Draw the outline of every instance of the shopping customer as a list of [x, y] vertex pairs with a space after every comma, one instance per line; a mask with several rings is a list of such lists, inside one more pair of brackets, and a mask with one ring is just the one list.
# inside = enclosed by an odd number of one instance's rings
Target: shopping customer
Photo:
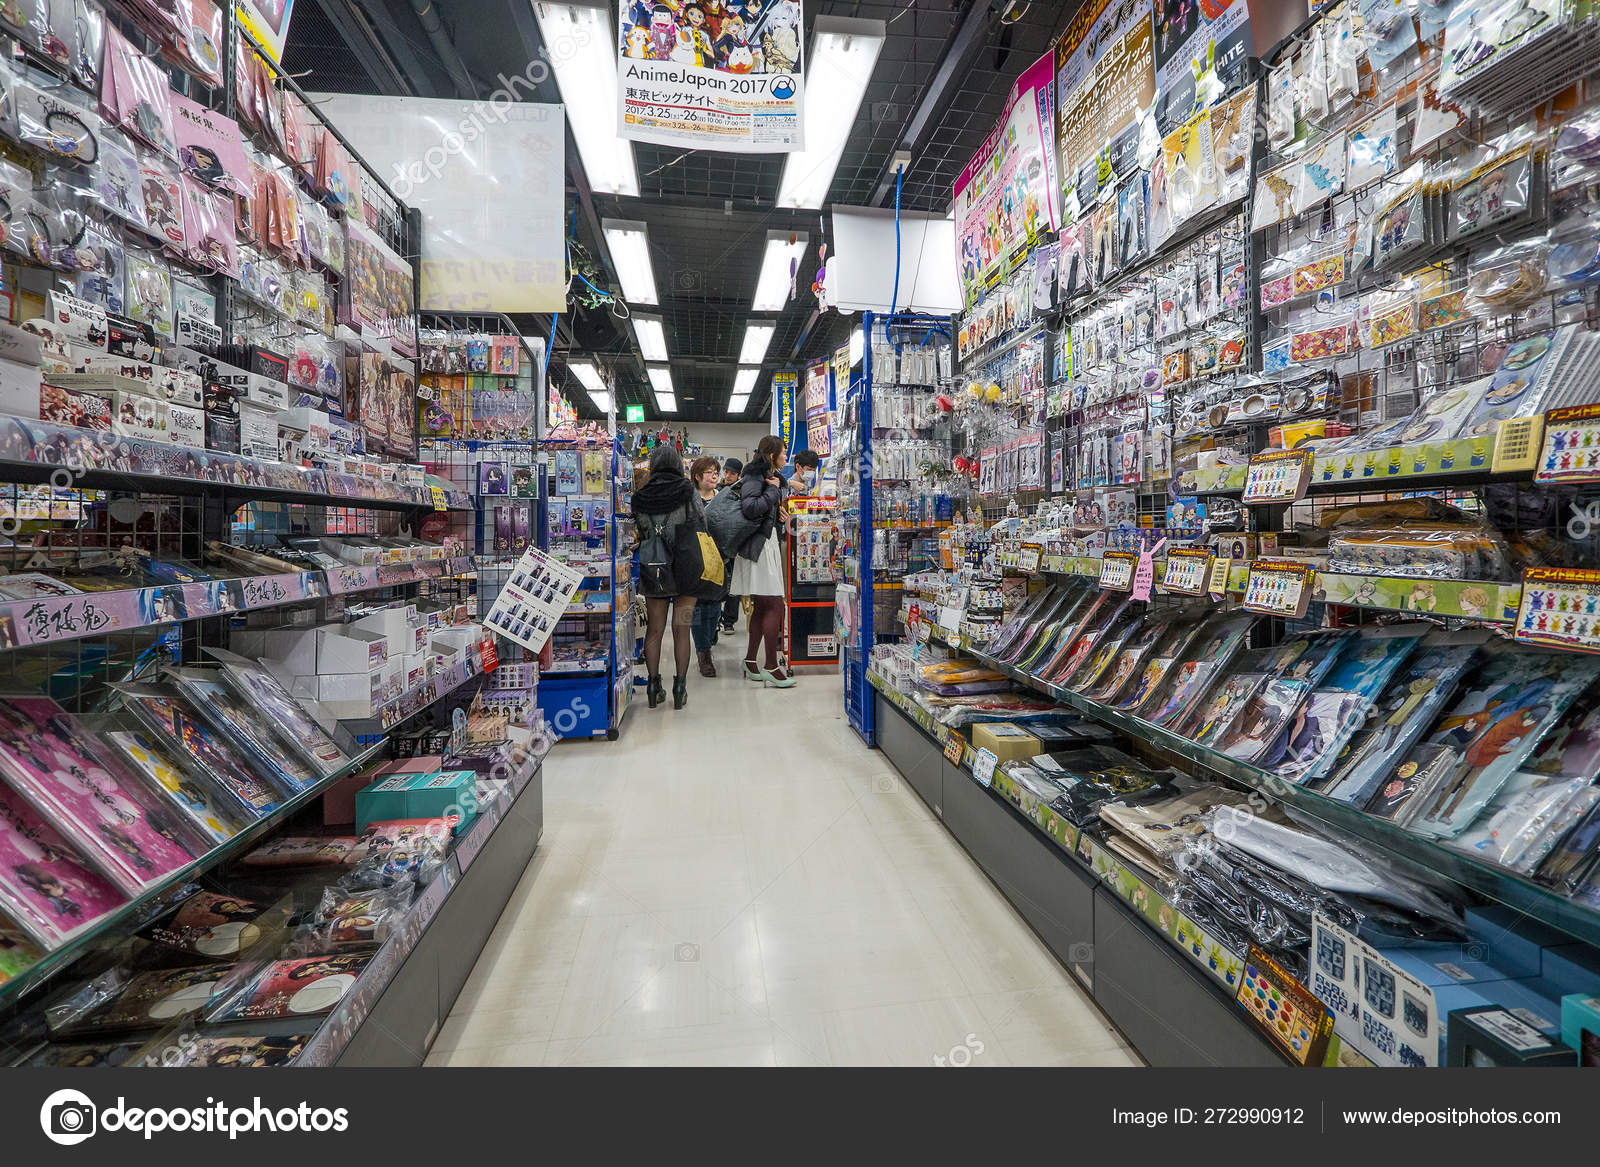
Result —
[[804, 450], [795, 456], [793, 473], [789, 479], [788, 484], [790, 491], [797, 495], [809, 495], [815, 493], [820, 475], [820, 458], [814, 450]]
[[[740, 595], [730, 587], [729, 593], [722, 605], [720, 631], [731, 635], [735, 631], [736, 621], [740, 608]], [[722, 465], [722, 472], [719, 485], [723, 487], [732, 486], [740, 481], [743, 471], [743, 462], [736, 458], [727, 458]]]
[[[652, 451], [648, 465], [648, 480], [632, 494], [631, 509], [641, 548], [659, 533], [667, 549], [673, 548], [678, 524], [703, 519], [703, 504], [685, 472], [681, 455], [674, 447], [662, 443]], [[661, 642], [666, 628], [670, 609], [676, 669], [673, 690], [674, 709], [683, 709], [687, 699], [687, 677], [692, 651], [692, 625], [695, 602], [694, 594], [679, 594], [676, 586], [657, 595], [647, 589], [641, 560], [641, 591], [646, 597], [647, 619], [645, 637], [648, 706], [652, 709], [666, 700], [660, 673]]]
[[[718, 638], [720, 598], [701, 594], [695, 606], [692, 629], [700, 673], [703, 677], [715, 678], [717, 674], [711, 651]], [[708, 503], [716, 496], [720, 472], [716, 459], [702, 455], [691, 464], [690, 476], [702, 505]], [[731, 567], [725, 565], [724, 580]]]
[[[739, 488], [741, 511], [745, 518], [761, 523], [737, 550], [731, 588], [734, 593], [753, 598], [748, 647], [744, 665], [745, 679], [761, 681], [766, 687], [789, 688], [796, 682], [779, 661], [786, 589], [784, 543], [786, 539], [787, 509], [780, 471], [787, 462], [783, 439], [770, 435], [762, 439], [751, 461], [745, 464]], [[764, 661], [758, 654], [764, 646]]]

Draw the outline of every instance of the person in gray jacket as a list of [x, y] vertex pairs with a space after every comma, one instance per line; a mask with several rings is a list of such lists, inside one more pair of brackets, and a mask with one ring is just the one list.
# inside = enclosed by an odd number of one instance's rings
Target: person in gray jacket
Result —
[[[681, 455], [672, 445], [658, 445], [649, 458], [649, 478], [632, 496], [630, 507], [641, 546], [659, 532], [670, 549], [679, 522], [692, 521], [697, 511], [703, 513], [703, 504], [685, 473]], [[661, 647], [670, 607], [676, 669], [673, 691], [674, 709], [682, 709], [687, 702], [687, 676], [693, 653], [692, 627], [696, 597], [690, 593], [671, 596], [646, 595], [647, 621], [645, 635], [645, 655], [648, 679], [647, 696], [650, 709], [664, 702], [666, 696], [659, 672]]]

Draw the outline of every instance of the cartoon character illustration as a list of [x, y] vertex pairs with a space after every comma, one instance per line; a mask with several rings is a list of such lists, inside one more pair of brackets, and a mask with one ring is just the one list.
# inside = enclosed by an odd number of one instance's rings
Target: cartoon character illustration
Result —
[[1416, 610], [1431, 612], [1437, 607], [1437, 600], [1433, 584], [1428, 581], [1420, 580], [1415, 583], [1409, 596], [1410, 607]]
[[727, 70], [729, 58], [734, 49], [747, 46], [747, 33], [743, 19], [731, 9], [721, 24], [721, 32], [714, 44], [717, 65]]
[[671, 9], [665, 3], [659, 3], [653, 8], [649, 27], [649, 59], [665, 61], [670, 59], [677, 42], [677, 22]]
[[674, 63], [697, 66], [701, 65], [702, 61], [696, 47], [693, 35], [691, 30], [680, 26], [675, 32], [675, 42], [671, 51], [670, 58]]
[[725, 71], [735, 74], [743, 75], [751, 73], [754, 68], [753, 52], [748, 46], [742, 45], [736, 45], [726, 55], [723, 65]]
[[650, 50], [649, 32], [647, 28], [641, 25], [635, 25], [626, 31], [626, 41], [625, 54], [629, 59], [643, 60], [649, 58]]
[[780, 27], [764, 34], [761, 42], [768, 68], [771, 72], [793, 72], [797, 68], [799, 57], [799, 43], [797, 30], [793, 27]]
[[13, 867], [13, 872], [22, 884], [48, 900], [52, 909], [60, 915], [76, 919], [82, 916], [82, 907], [72, 896], [71, 888], [41, 863], [23, 863]]

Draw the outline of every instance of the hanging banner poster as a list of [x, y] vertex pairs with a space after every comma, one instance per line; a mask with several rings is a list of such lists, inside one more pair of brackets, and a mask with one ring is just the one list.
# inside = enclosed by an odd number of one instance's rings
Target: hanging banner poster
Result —
[[1253, 51], [1248, 0], [1157, 0], [1154, 53], [1157, 86], [1160, 96], [1157, 111], [1158, 124], [1163, 135], [1189, 119], [1196, 107], [1196, 77], [1213, 68], [1222, 84], [1214, 91], [1219, 95], [1245, 66]]
[[798, 151], [804, 148], [802, 125], [803, 69], [801, 47], [803, 20], [800, 0], [748, 0], [740, 6], [684, 5], [619, 0], [619, 134], [623, 139], [728, 152], [772, 153]]
[[807, 448], [814, 451], [822, 458], [827, 458], [831, 453], [831, 430], [829, 416], [829, 362], [819, 361], [807, 367], [804, 389], [804, 411], [807, 439]]
[[964, 299], [970, 309], [984, 290], [1004, 278], [1035, 244], [1041, 234], [1059, 227], [1059, 186], [1055, 171], [1052, 111], [1053, 63], [1048, 53], [1023, 72], [1011, 89], [1000, 121], [954, 185], [957, 248]]
[[294, 0], [237, 0], [235, 11], [240, 24], [261, 47], [274, 64], [281, 61], [293, 8]]
[[772, 394], [774, 415], [777, 423], [776, 433], [783, 441], [787, 450], [794, 450], [795, 395], [798, 376], [793, 370], [774, 371], [772, 382]]
[[[1153, 103], [1156, 89], [1152, 35], [1152, 0], [1126, 0], [1118, 5], [1105, 0], [1092, 0], [1080, 7], [1055, 47], [1056, 99], [1058, 110], [1058, 163], [1063, 182], [1069, 190], [1077, 184], [1079, 175], [1116, 136], [1135, 124], [1142, 112]], [[1092, 193], [1078, 200], [1084, 206]]]

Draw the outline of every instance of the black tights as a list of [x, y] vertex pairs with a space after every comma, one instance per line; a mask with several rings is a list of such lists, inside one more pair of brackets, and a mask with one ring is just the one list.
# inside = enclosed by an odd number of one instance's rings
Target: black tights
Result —
[[752, 662], [758, 662], [758, 652], [765, 640], [765, 659], [761, 662], [766, 670], [771, 671], [778, 667], [778, 655], [781, 645], [784, 598], [780, 596], [759, 596], [752, 596], [754, 607], [749, 619], [749, 637], [746, 660]]
[[672, 609], [673, 642], [677, 677], [686, 677], [694, 654], [692, 638], [692, 623], [696, 600], [694, 596], [682, 595], [676, 597], [647, 597], [647, 623], [645, 637], [645, 656], [648, 676], [657, 676], [660, 671], [661, 644], [667, 623], [669, 604]]

